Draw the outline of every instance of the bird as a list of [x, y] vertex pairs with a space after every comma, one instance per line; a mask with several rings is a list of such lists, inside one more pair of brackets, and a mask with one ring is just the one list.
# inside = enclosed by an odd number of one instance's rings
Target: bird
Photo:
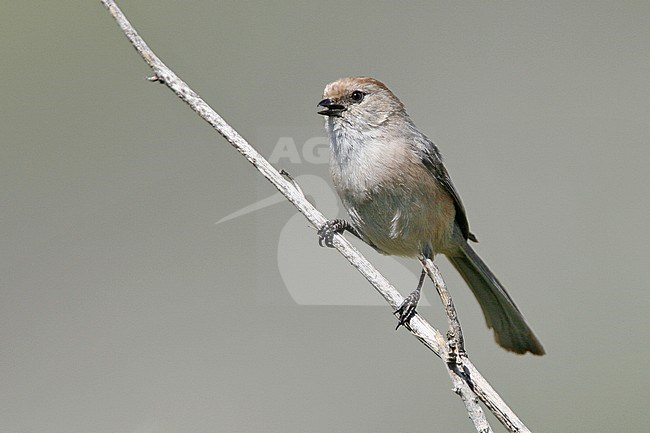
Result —
[[[320, 246], [333, 247], [333, 236], [347, 231], [364, 241], [382, 254], [433, 259], [438, 253], [446, 256], [468, 285], [480, 305], [488, 327], [493, 329], [496, 342], [505, 349], [518, 354], [531, 353], [537, 355], [545, 355], [545, 350], [503, 285], [469, 244], [478, 240], [471, 231], [463, 203], [445, 167], [438, 147], [416, 127], [399, 98], [382, 82], [370, 77], [345, 77], [327, 84], [320, 101], [318, 114], [323, 115], [330, 146], [330, 174], [335, 188], [351, 220], [337, 219], [327, 221], [318, 231]], [[417, 287], [398, 308], [398, 327], [407, 323], [415, 313], [425, 275], [423, 268]]]

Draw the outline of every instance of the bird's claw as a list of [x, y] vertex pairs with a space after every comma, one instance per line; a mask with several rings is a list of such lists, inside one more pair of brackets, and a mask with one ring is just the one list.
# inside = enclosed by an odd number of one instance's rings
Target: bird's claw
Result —
[[319, 244], [321, 247], [325, 246], [331, 248], [333, 247], [333, 239], [335, 234], [339, 233], [338, 229], [332, 221], [326, 221], [320, 229], [318, 230]]
[[398, 323], [395, 329], [397, 330], [401, 326], [406, 326], [410, 320], [415, 314], [417, 305], [420, 297], [420, 290], [415, 290], [405, 298], [399, 308], [395, 310], [394, 314], [398, 315]]

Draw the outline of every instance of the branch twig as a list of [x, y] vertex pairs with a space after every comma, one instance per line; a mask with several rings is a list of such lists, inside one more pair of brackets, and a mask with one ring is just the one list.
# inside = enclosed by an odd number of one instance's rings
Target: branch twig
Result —
[[445, 309], [447, 315], [449, 328], [447, 332], [447, 345], [448, 357], [447, 362], [456, 362], [457, 356], [465, 356], [464, 341], [463, 334], [451, 296], [448, 291], [446, 285], [438, 268], [431, 259], [420, 257], [420, 261], [424, 269], [431, 280], [433, 282]]
[[[469, 416], [479, 433], [488, 433], [492, 431], [478, 402], [482, 401], [485, 405], [510, 432], [530, 432], [527, 428], [481, 375], [464, 353], [462, 334], [452, 301], [437, 267], [430, 260], [421, 262], [429, 276], [434, 282], [442, 300], [449, 319], [449, 344], [440, 332], [434, 328], [418, 314], [411, 319], [408, 328], [410, 332], [443, 361], [454, 386], [454, 390], [462, 399], [466, 406]], [[154, 76], [149, 80], [163, 83], [185, 102], [231, 144], [252, 164], [316, 227], [321, 227], [327, 219], [306, 200], [300, 189], [280, 173], [228, 124], [185, 83], [159, 59], [138, 34], [121, 11], [112, 0], [101, 0], [102, 4], [107, 8], [138, 53], [153, 70]], [[338, 235], [334, 239], [334, 246], [370, 283], [384, 298], [394, 311], [401, 305], [403, 298], [395, 288], [342, 236]]]

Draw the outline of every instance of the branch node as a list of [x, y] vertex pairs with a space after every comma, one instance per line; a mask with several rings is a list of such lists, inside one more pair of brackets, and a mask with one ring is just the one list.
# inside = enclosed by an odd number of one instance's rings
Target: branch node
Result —
[[154, 76], [146, 77], [145, 78], [146, 80], [152, 82], [157, 82], [161, 84], [165, 84], [165, 82], [162, 78], [157, 75], [152, 75]]
[[302, 190], [291, 174], [284, 169], [280, 169], [279, 173], [292, 184], [298, 193], [304, 198], [305, 196], [304, 192]]

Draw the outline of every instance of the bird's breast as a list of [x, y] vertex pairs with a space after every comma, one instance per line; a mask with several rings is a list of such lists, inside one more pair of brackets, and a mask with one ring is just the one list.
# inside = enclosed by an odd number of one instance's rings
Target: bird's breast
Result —
[[427, 249], [435, 253], [443, 253], [447, 250], [452, 236], [455, 213], [453, 200], [417, 158], [394, 147], [380, 145], [364, 146], [360, 144], [345, 158], [338, 158], [333, 155], [331, 163], [331, 174], [338, 193], [353, 223], [368, 242], [385, 254], [405, 256], [417, 256]]

